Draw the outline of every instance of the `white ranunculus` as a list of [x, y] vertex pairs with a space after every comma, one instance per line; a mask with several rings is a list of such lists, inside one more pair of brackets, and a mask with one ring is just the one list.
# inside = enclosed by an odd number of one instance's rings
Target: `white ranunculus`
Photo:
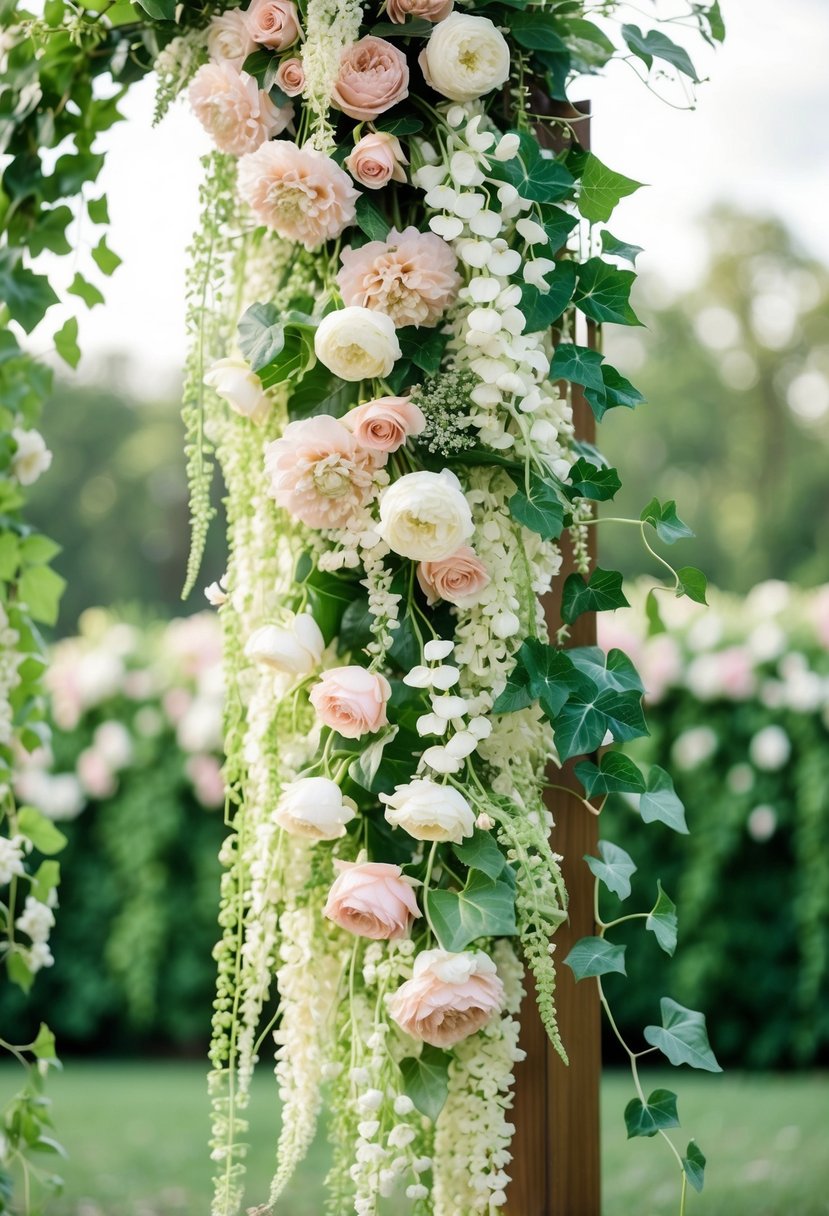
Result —
[[310, 614], [305, 613], [295, 616], [289, 628], [280, 628], [274, 625], [261, 626], [249, 637], [244, 650], [245, 656], [252, 661], [272, 668], [277, 671], [298, 675], [307, 675], [318, 667], [325, 647], [323, 636], [314, 618]]
[[420, 58], [420, 65], [428, 84], [440, 94], [455, 101], [469, 101], [479, 98], [504, 84], [508, 80], [510, 69], [510, 53], [507, 41], [489, 18], [454, 12], [446, 20], [436, 25]]
[[356, 805], [350, 798], [344, 797], [338, 785], [329, 779], [320, 776], [295, 780], [284, 787], [273, 817], [278, 825], [291, 834], [315, 840], [332, 840], [345, 835], [345, 825], [353, 819], [356, 813]]
[[385, 818], [392, 827], [401, 827], [415, 839], [433, 841], [461, 843], [465, 837], [473, 834], [475, 819], [474, 813], [461, 793], [452, 786], [438, 784], [428, 779], [416, 779], [408, 784], [397, 786], [393, 795], [380, 795], [381, 800], [386, 803]]
[[353, 382], [375, 378], [384, 378], [390, 374], [401, 352], [393, 321], [383, 313], [358, 306], [351, 306], [330, 313], [320, 322], [315, 335], [315, 351], [318, 358], [328, 369], [343, 380]]
[[417, 561], [438, 561], [448, 558], [469, 539], [474, 529], [470, 507], [457, 479], [447, 468], [438, 473], [422, 471], [406, 474], [383, 491], [379, 507], [380, 522], [378, 530], [383, 540], [398, 555]]
[[252, 371], [247, 362], [240, 358], [225, 358], [214, 362], [204, 377], [204, 383], [225, 400], [234, 412], [258, 424], [264, 421], [270, 410], [270, 403], [258, 375]]
[[50, 467], [52, 460], [52, 453], [48, 448], [41, 434], [35, 429], [25, 430], [16, 427], [12, 431], [12, 437], [16, 444], [16, 450], [12, 458], [11, 471], [21, 485], [27, 486], [33, 484]]

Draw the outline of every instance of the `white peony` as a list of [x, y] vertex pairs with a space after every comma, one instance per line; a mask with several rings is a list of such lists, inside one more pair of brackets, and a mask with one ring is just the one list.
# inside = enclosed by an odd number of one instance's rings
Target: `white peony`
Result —
[[204, 377], [204, 383], [224, 399], [234, 412], [258, 424], [264, 421], [270, 410], [270, 403], [258, 375], [252, 371], [247, 362], [240, 358], [223, 358], [213, 363]]
[[435, 91], [455, 101], [468, 101], [477, 99], [504, 84], [508, 80], [510, 69], [510, 53], [507, 41], [489, 18], [454, 12], [444, 21], [436, 25], [419, 60], [426, 81]]
[[289, 628], [280, 628], [274, 625], [261, 626], [249, 637], [244, 649], [245, 656], [253, 662], [270, 667], [277, 671], [298, 675], [310, 674], [319, 665], [325, 646], [323, 635], [311, 614], [303, 613], [295, 616]]
[[27, 486], [33, 484], [50, 467], [52, 460], [52, 453], [47, 447], [42, 435], [36, 430], [24, 430], [20, 428], [14, 428], [11, 433], [16, 445], [16, 450], [12, 458], [11, 471], [21, 485]]
[[393, 321], [383, 313], [358, 306], [351, 306], [329, 313], [321, 322], [315, 334], [315, 351], [319, 360], [339, 378], [352, 382], [376, 378], [384, 378], [390, 374], [401, 352]]
[[290, 834], [304, 837], [314, 840], [331, 840], [345, 836], [345, 825], [353, 819], [356, 813], [356, 805], [350, 798], [344, 797], [338, 785], [329, 779], [321, 777], [299, 778], [284, 787], [274, 815], [275, 822]]
[[417, 561], [440, 561], [449, 557], [469, 539], [474, 529], [470, 507], [457, 479], [450, 470], [445, 469], [438, 473], [421, 471], [405, 475], [384, 490], [380, 499], [378, 532], [389, 547], [398, 555]]
[[464, 837], [474, 834], [475, 815], [462, 794], [452, 786], [439, 784], [427, 779], [416, 779], [408, 784], [397, 786], [393, 795], [380, 795], [380, 799], [386, 804], [385, 818], [392, 827], [401, 827], [415, 839], [433, 841], [461, 843]]

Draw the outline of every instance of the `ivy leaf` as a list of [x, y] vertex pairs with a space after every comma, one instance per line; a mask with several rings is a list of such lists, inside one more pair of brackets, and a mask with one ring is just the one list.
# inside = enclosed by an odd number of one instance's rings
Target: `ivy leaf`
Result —
[[557, 31], [552, 19], [552, 14], [543, 12], [518, 12], [509, 17], [510, 34], [519, 45], [531, 50], [541, 50], [557, 52], [567, 52], [567, 45]]
[[506, 859], [491, 832], [475, 828], [472, 837], [466, 839], [460, 844], [453, 844], [453, 851], [460, 861], [470, 869], [481, 871], [491, 879], [497, 879], [506, 865]]
[[675, 500], [668, 500], [662, 505], [657, 498], [653, 498], [641, 512], [640, 519], [654, 527], [660, 540], [667, 544], [672, 544], [681, 539], [692, 538], [696, 535], [677, 515]]
[[514, 712], [529, 707], [535, 699], [530, 688], [530, 680], [529, 673], [518, 657], [516, 663], [507, 680], [507, 684], [496, 700], [493, 706], [493, 713], [500, 714]]
[[45, 1023], [40, 1023], [39, 1029], [31, 1048], [32, 1053], [39, 1059], [52, 1060], [57, 1060], [55, 1037], [53, 1033]]
[[390, 226], [383, 211], [376, 200], [367, 193], [362, 193], [357, 201], [356, 206], [356, 221], [360, 229], [372, 240], [385, 240], [390, 230]]
[[575, 572], [569, 575], [564, 584], [561, 610], [562, 618], [567, 624], [571, 624], [581, 615], [586, 612], [600, 612], [630, 605], [622, 590], [623, 575], [618, 571], [607, 571], [597, 566], [586, 581], [580, 573]]
[[428, 900], [430, 916], [442, 948], [451, 951], [461, 951], [478, 938], [494, 936], [509, 936], [518, 933], [515, 918], [515, 892], [508, 882], [493, 880], [481, 871], [472, 870], [466, 888], [460, 892], [437, 890], [430, 893]]
[[647, 1103], [643, 1104], [639, 1098], [632, 1099], [625, 1108], [624, 1115], [628, 1139], [636, 1137], [652, 1137], [660, 1131], [680, 1126], [677, 1110], [677, 1095], [666, 1089], [659, 1088], [653, 1091], [647, 1098]]
[[617, 470], [606, 465], [598, 466], [583, 457], [579, 457], [572, 467], [570, 473], [570, 483], [576, 496], [598, 501], [611, 500], [622, 486]]
[[598, 766], [591, 761], [583, 761], [575, 766], [575, 774], [584, 787], [587, 797], [617, 792], [645, 793], [646, 781], [637, 766], [632, 760], [621, 752], [610, 751], [603, 755]]
[[696, 567], [686, 566], [680, 568], [677, 572], [679, 583], [677, 590], [677, 596], [685, 595], [693, 601], [701, 604], [706, 605], [707, 579], [703, 572]]
[[650, 638], [667, 632], [667, 628], [661, 616], [658, 603], [657, 597], [653, 589], [646, 595], [645, 606], [645, 613], [648, 624], [647, 636]]
[[687, 1146], [686, 1156], [682, 1158], [683, 1170], [690, 1184], [698, 1193], [703, 1191], [704, 1183], [704, 1175], [706, 1163], [706, 1158], [699, 1146], [692, 1139]]
[[634, 265], [639, 254], [643, 251], [642, 247], [624, 242], [614, 236], [609, 230], [605, 229], [601, 234], [601, 244], [604, 252], [627, 261]]
[[662, 1026], [648, 1025], [643, 1032], [645, 1040], [664, 1054], [674, 1066], [687, 1064], [695, 1068], [712, 1072], [722, 1072], [709, 1043], [704, 1015], [700, 1012], [689, 1009], [666, 997], [660, 1000]]
[[668, 63], [695, 83], [699, 83], [699, 77], [687, 51], [676, 43], [660, 30], [654, 29], [644, 32], [638, 26], [631, 24], [622, 24], [621, 33], [628, 47], [650, 70], [655, 57]]
[[576, 647], [567, 651], [568, 656], [577, 668], [592, 679], [601, 688], [610, 688], [619, 691], [636, 691], [642, 695], [644, 689], [641, 679], [633, 663], [625, 653], [617, 648], [611, 649], [607, 654], [599, 647]]
[[557, 539], [561, 534], [564, 524], [564, 508], [554, 487], [536, 474], [531, 472], [529, 479], [529, 489], [519, 487], [509, 500], [510, 513], [514, 519], [546, 540]]
[[77, 367], [81, 357], [81, 353], [78, 343], [78, 320], [71, 316], [54, 335], [55, 348], [59, 356], [73, 369]]
[[357, 588], [354, 582], [335, 573], [317, 569], [313, 569], [301, 582], [307, 592], [309, 608], [321, 631], [327, 645], [337, 636], [344, 613], [354, 599]]
[[252, 371], [257, 372], [272, 363], [285, 348], [285, 331], [281, 312], [273, 303], [254, 303], [243, 314], [238, 324], [239, 346]]
[[122, 259], [108, 247], [105, 237], [102, 237], [98, 244], [92, 249], [91, 254], [93, 259], [98, 267], [104, 275], [109, 276], [121, 265]]
[[52, 626], [57, 622], [60, 599], [67, 581], [47, 565], [36, 565], [28, 568], [22, 573], [18, 585], [19, 599], [25, 603], [31, 616], [35, 621]]
[[422, 120], [413, 116], [392, 117], [384, 116], [375, 120], [374, 125], [375, 129], [399, 137], [415, 134], [422, 130], [424, 125]]
[[412, 18], [402, 23], [379, 23], [371, 28], [371, 35], [384, 38], [397, 37], [414, 37], [423, 38], [428, 36], [434, 28], [433, 24], [424, 18]]
[[575, 292], [573, 297], [575, 305], [588, 317], [598, 323], [606, 322], [629, 325], [642, 325], [629, 303], [630, 292], [636, 277], [633, 271], [621, 270], [598, 257], [594, 257], [579, 265]]
[[614, 972], [626, 975], [624, 955], [626, 946], [612, 943], [598, 937], [585, 937], [575, 944], [564, 960], [565, 965], [570, 967], [577, 981], [587, 978]]
[[46, 250], [65, 257], [73, 250], [65, 231], [73, 217], [71, 209], [64, 204], [48, 210], [42, 209], [38, 215], [36, 225], [27, 239], [29, 252], [33, 258]]
[[560, 318], [571, 299], [576, 285], [576, 264], [569, 260], [558, 261], [548, 292], [544, 293], [534, 286], [525, 284], [522, 290], [520, 307], [525, 319], [525, 332], [531, 333], [544, 331], [548, 329]]
[[448, 1095], [448, 1070], [451, 1057], [448, 1053], [429, 1045], [425, 1045], [419, 1057], [407, 1057], [400, 1061], [400, 1069], [403, 1077], [404, 1091], [411, 1100], [418, 1111], [434, 1123], [443, 1107]]
[[528, 704], [537, 699], [544, 711], [551, 720], [558, 715], [570, 695], [570, 680], [572, 676], [572, 662], [566, 653], [537, 639], [525, 639], [516, 656], [516, 667], [525, 673], [529, 697]]
[[50, 894], [60, 884], [60, 864], [52, 859], [43, 861], [33, 875], [30, 892], [33, 897], [40, 902], [46, 902]]
[[34, 973], [30, 970], [18, 949], [6, 956], [7, 973], [10, 981], [18, 986], [25, 993], [30, 992], [34, 979]]
[[18, 816], [18, 825], [20, 833], [29, 839], [38, 851], [48, 856], [58, 853], [67, 845], [67, 837], [57, 828], [55, 824], [34, 807], [25, 806], [20, 809]]
[[641, 694], [636, 691], [619, 691], [609, 688], [600, 692], [595, 684], [585, 677], [582, 686], [570, 694], [570, 698], [554, 722], [556, 747], [562, 760], [597, 751], [609, 731], [615, 741], [623, 741], [647, 734], [641, 703]]
[[645, 929], [653, 932], [661, 949], [671, 957], [676, 950], [678, 926], [676, 911], [676, 906], [662, 888], [661, 881], [657, 879], [657, 900], [653, 909], [646, 919]]
[[76, 273], [71, 284], [68, 288], [68, 292], [81, 298], [89, 309], [104, 303], [104, 297], [100, 290], [86, 279], [80, 273]]
[[543, 155], [535, 139], [525, 133], [517, 133], [521, 142], [518, 156], [507, 162], [494, 162], [491, 167], [491, 175], [511, 183], [523, 197], [541, 203], [554, 203], [570, 197], [574, 186], [574, 178], [562, 162]]
[[594, 153], [586, 153], [581, 176], [581, 188], [578, 200], [578, 209], [583, 217], [592, 222], [606, 222], [621, 199], [632, 194], [643, 184], [607, 168]]
[[370, 790], [375, 781], [382, 762], [386, 746], [392, 743], [399, 732], [399, 728], [395, 725], [385, 729], [381, 736], [363, 746], [357, 758], [349, 765], [348, 772], [351, 779], [366, 790]]
[[10, 532], [1, 532], [0, 537], [0, 579], [11, 580], [16, 573], [20, 563], [20, 546], [17, 536]]
[[681, 834], [688, 834], [684, 805], [675, 792], [673, 781], [669, 773], [655, 764], [648, 773], [646, 792], [642, 794], [638, 811], [645, 823], [659, 821]]
[[569, 343], [560, 343], [556, 348], [551, 367], [551, 380], [562, 379], [593, 389], [604, 397], [605, 393], [605, 384], [602, 372], [603, 354], [589, 348]]
[[48, 309], [59, 301], [46, 275], [38, 274], [21, 264], [8, 249], [0, 254], [0, 300], [5, 304], [12, 319], [22, 326], [26, 333], [31, 333], [43, 318]]
[[628, 898], [631, 893], [630, 879], [637, 867], [627, 852], [613, 843], [599, 840], [598, 845], [599, 859], [586, 854], [584, 859], [593, 875], [621, 900]]
[[177, 0], [137, 0], [137, 2], [151, 18], [156, 20], [171, 21], [175, 19], [176, 6]]
[[100, 198], [87, 200], [87, 211], [91, 222], [97, 225], [104, 225], [110, 223], [107, 196], [103, 194]]
[[589, 386], [585, 387], [585, 396], [596, 418], [600, 422], [608, 409], [620, 407], [633, 409], [644, 401], [644, 397], [635, 386], [613, 367], [605, 363], [601, 368], [602, 385], [600, 390]]
[[413, 364], [428, 375], [433, 376], [438, 374], [448, 340], [448, 334], [442, 333], [437, 329], [425, 330], [421, 327], [409, 326], [398, 330], [398, 337], [403, 358], [410, 360]]
[[542, 223], [548, 237], [551, 255], [557, 253], [565, 243], [569, 235], [579, 222], [577, 216], [573, 215], [554, 205], [545, 205], [540, 208]]
[[288, 413], [291, 421], [324, 414], [339, 418], [357, 401], [356, 384], [343, 381], [331, 374], [323, 365], [319, 364], [305, 374], [297, 386], [293, 386], [288, 401]]

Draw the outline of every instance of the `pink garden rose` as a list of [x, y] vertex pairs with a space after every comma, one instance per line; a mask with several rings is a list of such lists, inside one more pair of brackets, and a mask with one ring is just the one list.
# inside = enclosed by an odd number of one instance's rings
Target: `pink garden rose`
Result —
[[402, 1029], [415, 1038], [440, 1048], [448, 1048], [481, 1029], [503, 1006], [504, 990], [493, 961], [482, 951], [454, 953], [438, 949], [421, 952], [415, 959], [412, 979], [405, 982], [388, 1000], [389, 1013]]
[[275, 77], [275, 83], [287, 96], [294, 97], [302, 93], [305, 85], [305, 74], [301, 59], [295, 57], [283, 60], [280, 64]]
[[486, 567], [471, 547], [464, 545], [446, 558], [436, 561], [423, 561], [418, 564], [416, 572], [419, 584], [426, 596], [430, 606], [442, 600], [462, 608], [469, 608], [478, 602], [482, 592], [491, 580]]
[[279, 505], [311, 528], [330, 529], [345, 526], [354, 513], [368, 501], [372, 493], [375, 462], [373, 454], [361, 447], [351, 433], [342, 423], [325, 414], [305, 420], [292, 422], [286, 428], [282, 437], [266, 446], [265, 465], [271, 484], [271, 493]]
[[300, 242], [309, 250], [314, 250], [327, 240], [339, 236], [347, 226], [354, 222], [356, 201], [359, 196], [346, 172], [322, 152], [309, 148], [300, 148], [292, 142], [285, 140], [265, 144], [241, 160], [239, 166], [239, 192], [260, 222], [272, 228], [283, 238]]
[[360, 121], [372, 120], [408, 96], [409, 70], [405, 55], [389, 42], [381, 38], [369, 35], [342, 51], [338, 78], [332, 93], [332, 104], [350, 117]]
[[240, 72], [247, 57], [256, 50], [256, 44], [249, 34], [245, 17], [241, 10], [235, 9], [213, 16], [207, 28], [207, 48], [209, 56], [214, 63], [228, 62]]
[[409, 164], [398, 138], [386, 132], [371, 132], [360, 139], [349, 156], [344, 161], [345, 166], [358, 183], [369, 189], [380, 189], [391, 180], [406, 182], [406, 175], [402, 165]]
[[409, 17], [420, 18], [433, 22], [439, 22], [446, 18], [453, 9], [453, 0], [387, 0], [386, 10], [389, 20], [395, 23], [403, 23]]
[[385, 241], [371, 241], [358, 249], [346, 248], [341, 255], [342, 267], [336, 278], [345, 304], [377, 310], [389, 316], [396, 326], [435, 326], [455, 297], [461, 282], [457, 269], [457, 258], [448, 243], [433, 233], [421, 233], [413, 226], [400, 232], [391, 228]]
[[237, 156], [253, 152], [287, 127], [293, 116], [293, 106], [276, 107], [265, 92], [260, 90], [255, 79], [247, 73], [237, 71], [228, 61], [205, 64], [199, 69], [190, 86], [189, 99], [196, 117], [214, 141], [220, 151]]
[[406, 397], [393, 397], [389, 396], [367, 402], [350, 410], [342, 419], [343, 424], [351, 431], [359, 445], [375, 452], [390, 453], [397, 451], [409, 437], [421, 434], [425, 427], [426, 421], [422, 411]]
[[253, 0], [244, 15], [246, 24], [250, 37], [257, 43], [281, 51], [296, 42], [301, 33], [297, 9], [292, 0]]
[[391, 694], [390, 684], [382, 675], [373, 673], [358, 665], [327, 669], [309, 694], [309, 699], [321, 721], [344, 737], [354, 739], [376, 731], [387, 724], [386, 704]]
[[413, 920], [421, 916], [413, 890], [414, 880], [404, 877], [399, 866], [385, 863], [351, 863], [336, 859], [334, 864], [339, 873], [331, 888], [323, 914], [339, 926], [356, 935], [376, 940], [395, 940], [408, 936]]

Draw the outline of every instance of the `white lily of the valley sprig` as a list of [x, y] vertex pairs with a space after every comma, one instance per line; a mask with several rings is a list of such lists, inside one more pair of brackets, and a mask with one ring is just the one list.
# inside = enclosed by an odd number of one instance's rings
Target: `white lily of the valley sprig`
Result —
[[424, 657], [432, 666], [418, 665], [404, 677], [404, 683], [411, 687], [430, 689], [431, 712], [421, 715], [416, 722], [417, 733], [422, 737], [447, 735], [449, 731], [453, 732], [446, 742], [429, 747], [422, 753], [419, 771], [425, 766], [442, 775], [450, 775], [461, 770], [467, 757], [475, 751], [480, 741], [489, 735], [492, 728], [488, 717], [477, 716], [467, 719], [470, 707], [466, 698], [449, 691], [459, 683], [460, 674], [457, 667], [442, 663], [443, 659], [450, 657], [455, 649], [453, 642], [435, 639], [424, 646]]

